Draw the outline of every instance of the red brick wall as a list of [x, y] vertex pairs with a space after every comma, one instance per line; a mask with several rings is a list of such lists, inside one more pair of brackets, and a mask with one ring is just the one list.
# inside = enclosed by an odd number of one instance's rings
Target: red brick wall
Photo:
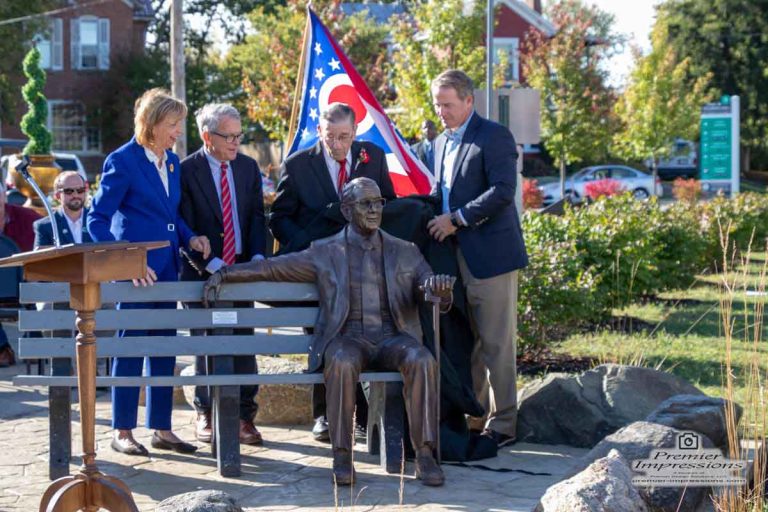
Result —
[[[522, 51], [526, 35], [529, 30], [538, 30], [503, 3], [497, 12], [497, 23], [494, 32], [494, 37], [515, 37], [519, 39], [519, 50]], [[525, 84], [525, 79], [523, 67], [524, 56], [520, 54], [520, 82]]]
[[[112, 0], [102, 4], [89, 5], [80, 9], [63, 12], [55, 16], [63, 20], [63, 70], [47, 70], [47, 81], [44, 92], [48, 100], [80, 100], [85, 106], [87, 111], [95, 111], [101, 107], [109, 91], [108, 70], [80, 70], [72, 69], [71, 54], [71, 38], [70, 19], [86, 15], [110, 19], [110, 69], [123, 57], [143, 50], [144, 38], [147, 25], [146, 21], [134, 21], [132, 8], [122, 0]], [[25, 80], [21, 72], [11, 79], [19, 84], [15, 122], [2, 125], [2, 138], [25, 138], [19, 127], [20, 119], [26, 111], [20, 89]], [[114, 142], [105, 141], [102, 129], [102, 155], [81, 155], [81, 159], [89, 172], [100, 171], [103, 156], [120, 145]], [[132, 112], [128, 111], [124, 114], [128, 119], [113, 120], [120, 126], [132, 126]]]

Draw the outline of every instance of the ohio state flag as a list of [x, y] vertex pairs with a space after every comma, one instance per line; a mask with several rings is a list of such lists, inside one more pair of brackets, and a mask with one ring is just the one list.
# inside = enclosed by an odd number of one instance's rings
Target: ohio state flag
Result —
[[321, 111], [333, 102], [347, 103], [354, 111], [358, 125], [356, 136], [357, 140], [369, 141], [381, 147], [385, 152], [391, 180], [399, 197], [415, 194], [428, 194], [431, 188], [434, 177], [414, 154], [368, 87], [327, 29], [312, 10], [308, 9], [308, 31], [305, 35], [304, 60], [300, 74], [301, 86], [299, 95], [300, 105], [293, 140], [290, 145], [289, 154], [315, 145], [318, 140], [317, 128]]

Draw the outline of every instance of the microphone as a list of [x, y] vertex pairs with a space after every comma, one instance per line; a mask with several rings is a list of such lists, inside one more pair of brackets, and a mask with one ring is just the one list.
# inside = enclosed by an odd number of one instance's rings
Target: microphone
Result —
[[16, 169], [33, 188], [42, 201], [44, 205], [51, 223], [52, 227], [54, 242], [56, 248], [60, 248], [59, 232], [57, 222], [52, 209], [45, 195], [29, 172], [28, 167], [30, 166], [31, 162], [28, 155], [23, 155], [22, 160], [16, 167]]

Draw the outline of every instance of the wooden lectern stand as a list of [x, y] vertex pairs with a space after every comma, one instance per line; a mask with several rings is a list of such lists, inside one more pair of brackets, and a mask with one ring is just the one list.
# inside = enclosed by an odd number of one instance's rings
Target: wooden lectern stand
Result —
[[96, 464], [95, 437], [96, 350], [95, 323], [95, 311], [101, 306], [100, 283], [104, 281], [123, 280], [145, 277], [147, 269], [146, 251], [167, 246], [167, 241], [153, 242], [115, 242], [76, 244], [19, 254], [0, 260], [0, 267], [23, 266], [25, 279], [29, 281], [54, 281], [70, 283], [70, 307], [76, 311], [76, 325], [78, 332], [76, 344], [79, 401], [81, 408], [81, 424], [83, 455], [83, 463], [78, 474], [58, 478], [50, 485], [41, 498], [39, 512], [70, 512], [80, 510], [95, 512], [101, 508], [114, 512], [138, 512], [128, 486], [118, 479], [99, 472]]

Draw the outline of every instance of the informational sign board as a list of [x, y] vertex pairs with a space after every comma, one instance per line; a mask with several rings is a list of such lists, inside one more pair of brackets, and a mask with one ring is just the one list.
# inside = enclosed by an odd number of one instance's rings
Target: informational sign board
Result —
[[707, 104], [702, 107], [701, 114], [701, 158], [700, 177], [704, 191], [710, 193], [721, 191], [732, 196], [738, 193], [740, 185], [739, 176], [740, 157], [739, 153], [740, 131], [739, 125], [740, 117], [738, 96], [723, 96], [720, 102]]

